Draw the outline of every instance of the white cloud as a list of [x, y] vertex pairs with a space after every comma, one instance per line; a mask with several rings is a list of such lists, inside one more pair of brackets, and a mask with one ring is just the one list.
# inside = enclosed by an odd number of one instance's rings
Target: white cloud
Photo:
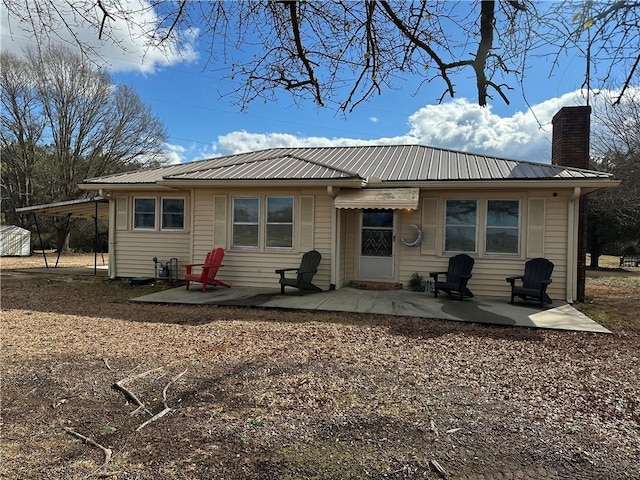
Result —
[[549, 162], [551, 151], [552, 116], [563, 106], [584, 104], [579, 92], [571, 92], [558, 98], [554, 98], [533, 106], [530, 110], [503, 117], [493, 113], [491, 106], [481, 107], [464, 99], [459, 99], [440, 105], [429, 105], [422, 108], [409, 117], [410, 135], [420, 139], [420, 143], [438, 147], [503, 157], [544, 162]]
[[[38, 35], [34, 36], [31, 25], [23, 23], [6, 9], [3, 2], [0, 6], [0, 29], [2, 37], [1, 49], [20, 56], [25, 48], [48, 43], [61, 44], [80, 51], [78, 43], [83, 43], [85, 53], [95, 62], [111, 71], [139, 71], [152, 74], [157, 68], [196, 60], [198, 55], [195, 45], [198, 33], [194, 28], [177, 32], [177, 40], [168, 40], [163, 43], [161, 48], [150, 45], [145, 33], [154, 30], [161, 20], [147, 0], [126, 0], [106, 7], [113, 18], [105, 20], [103, 38], [99, 39], [99, 26], [103, 17], [103, 13], [94, 2], [79, 3], [62, 0], [52, 0], [50, 9], [44, 7], [40, 16], [34, 14], [39, 10], [33, 7], [38, 0], [24, 0], [24, 2], [16, 2], [14, 6], [24, 12], [29, 5], [31, 15], [36, 15], [34, 22], [38, 23]], [[125, 20], [123, 11], [130, 12]], [[74, 9], [70, 8], [70, 3], [74, 4]], [[74, 31], [70, 31], [67, 25]]]
[[408, 131], [405, 135], [366, 140], [343, 137], [302, 137], [286, 133], [254, 133], [241, 130], [219, 136], [210, 149], [199, 154], [197, 159], [279, 147], [306, 147], [411, 144], [418, 144], [501, 157], [540, 162], [550, 162], [551, 152], [552, 117], [562, 106], [584, 105], [586, 102], [580, 91], [574, 91], [532, 106], [528, 111], [517, 112], [510, 116], [503, 117], [492, 112], [491, 107], [482, 107], [465, 99], [457, 99], [447, 103], [422, 107], [408, 118]]
[[185, 155], [188, 153], [188, 149], [183, 146], [174, 144], [166, 143], [165, 146], [165, 155], [168, 164], [177, 164], [184, 163], [185, 159]]
[[412, 144], [417, 142], [416, 138], [406, 137], [393, 137], [370, 140], [348, 138], [310, 137], [300, 137], [285, 133], [252, 133], [242, 130], [219, 136], [215, 144], [214, 152], [218, 155], [226, 155], [272, 148], [303, 147], [355, 146], [370, 145]]
[[373, 116], [368, 119], [373, 123], [378, 123], [379, 119], [377, 118], [379, 117]]

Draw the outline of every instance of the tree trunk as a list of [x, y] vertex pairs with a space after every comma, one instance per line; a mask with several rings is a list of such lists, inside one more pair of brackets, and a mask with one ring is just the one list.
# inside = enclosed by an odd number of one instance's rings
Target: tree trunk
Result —
[[56, 225], [56, 252], [67, 253], [69, 250], [69, 243], [70, 223], [68, 227], [65, 220], [65, 223]]

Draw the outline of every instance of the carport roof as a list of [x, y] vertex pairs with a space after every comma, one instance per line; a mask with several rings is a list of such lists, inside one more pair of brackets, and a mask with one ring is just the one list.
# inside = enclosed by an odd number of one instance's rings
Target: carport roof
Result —
[[96, 197], [43, 204], [19, 208], [15, 212], [26, 214], [31, 213], [39, 215], [58, 216], [66, 216], [70, 215], [74, 217], [85, 218], [95, 218], [97, 209], [99, 219], [108, 219], [109, 215], [108, 199], [97, 195]]

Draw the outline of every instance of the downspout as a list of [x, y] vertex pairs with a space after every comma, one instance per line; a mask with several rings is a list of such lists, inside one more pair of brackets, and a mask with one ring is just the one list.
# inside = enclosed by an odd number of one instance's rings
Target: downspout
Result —
[[569, 304], [573, 304], [575, 296], [577, 295], [577, 287], [576, 283], [577, 273], [577, 254], [578, 250], [577, 246], [577, 242], [579, 215], [579, 201], [581, 194], [581, 187], [574, 187], [574, 191], [568, 202], [568, 229], [569, 227], [567, 242], [567, 268], [566, 291], [566, 299]]
[[109, 198], [109, 218], [108, 241], [108, 275], [111, 280], [115, 279], [117, 273], [115, 268], [116, 252], [115, 246], [116, 242], [116, 198]]
[[[189, 263], [194, 263], [195, 247], [195, 189], [191, 188], [190, 191], [190, 205], [189, 218], [190, 240], [190, 244]], [[215, 229], [215, 191], [213, 197], [213, 203], [214, 219], [213, 217], [214, 231]], [[212, 235], [212, 245], [214, 239], [215, 235]], [[224, 246], [226, 247], [226, 243]]]
[[339, 188], [335, 188], [332, 186], [327, 186], [327, 194], [332, 198], [331, 228], [332, 236], [331, 234], [330, 253], [331, 257], [330, 268], [330, 290], [335, 290], [336, 288], [339, 265], [339, 261], [337, 253], [339, 248], [339, 225], [337, 217], [338, 213], [335, 207], [335, 198], [339, 192]]

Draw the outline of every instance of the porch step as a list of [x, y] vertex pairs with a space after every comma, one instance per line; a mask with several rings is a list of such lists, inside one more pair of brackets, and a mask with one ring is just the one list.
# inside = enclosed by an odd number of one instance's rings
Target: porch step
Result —
[[359, 281], [358, 281], [353, 281], [348, 285], [352, 287], [365, 290], [399, 290], [403, 289], [402, 283], [386, 282]]

